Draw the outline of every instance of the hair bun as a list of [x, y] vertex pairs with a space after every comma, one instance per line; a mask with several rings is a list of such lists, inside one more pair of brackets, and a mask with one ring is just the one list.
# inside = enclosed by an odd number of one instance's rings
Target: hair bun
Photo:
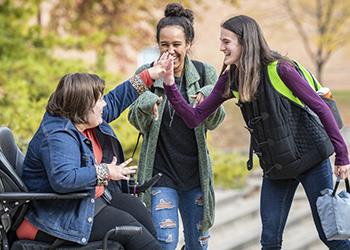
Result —
[[187, 18], [192, 24], [194, 19], [192, 10], [188, 9], [185, 9], [181, 4], [177, 3], [172, 3], [167, 5], [164, 13], [165, 17], [175, 16], [179, 17], [183, 17]]

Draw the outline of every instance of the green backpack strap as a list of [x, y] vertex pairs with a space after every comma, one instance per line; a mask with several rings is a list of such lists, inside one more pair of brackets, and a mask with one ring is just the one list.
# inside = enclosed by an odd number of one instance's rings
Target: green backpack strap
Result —
[[[314, 75], [301, 64], [298, 62], [294, 60], [293, 61], [296, 69], [299, 73], [310, 85], [315, 91], [319, 91], [318, 90], [323, 87], [322, 86]], [[312, 85], [310, 84], [311, 82], [312, 84]]]
[[239, 92], [235, 90], [232, 90], [232, 93], [235, 99], [236, 98], [238, 101], [239, 99]]
[[[271, 83], [275, 90], [280, 94], [284, 96], [296, 104], [302, 107], [304, 107], [305, 106], [301, 100], [295, 96], [293, 92], [286, 86], [280, 77], [277, 71], [277, 67], [278, 61], [274, 61], [268, 65], [268, 75]], [[295, 61], [293, 61], [295, 68], [299, 73], [307, 82], [314, 91], [315, 91], [319, 90], [322, 86], [318, 81], [304, 66], [299, 63]]]
[[[298, 105], [302, 107], [304, 107], [304, 105], [301, 100], [295, 96], [291, 90], [286, 86], [280, 77], [277, 71], [277, 67], [278, 61], [274, 61], [268, 65], [268, 72], [269, 78], [275, 90], [279, 92], [280, 94], [284, 96]], [[293, 61], [295, 68], [299, 73], [308, 83], [315, 91], [318, 91], [322, 86], [313, 74], [304, 67], [303, 65], [296, 61]], [[239, 92], [235, 90], [232, 90], [232, 93], [235, 98], [239, 99]]]

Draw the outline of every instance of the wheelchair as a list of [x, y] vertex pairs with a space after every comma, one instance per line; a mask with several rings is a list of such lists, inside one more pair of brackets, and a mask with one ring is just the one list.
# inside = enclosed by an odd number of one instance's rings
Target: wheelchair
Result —
[[[82, 250], [111, 249], [124, 250], [124, 247], [117, 241], [107, 240], [113, 234], [123, 234], [132, 235], [143, 232], [141, 227], [127, 226], [122, 226], [114, 228], [107, 232], [103, 240], [94, 242], [90, 242], [84, 246], [69, 242], [69, 246], [62, 245], [57, 247], [43, 242], [28, 240], [20, 240], [16, 238], [16, 230], [23, 220], [27, 210], [30, 206], [31, 201], [35, 200], [68, 199], [80, 199], [88, 197], [88, 193], [81, 192], [65, 194], [49, 193], [37, 193], [29, 192], [21, 179], [24, 156], [15, 142], [14, 137], [10, 129], [5, 127], [0, 127], [0, 242], [2, 250], [47, 250], [51, 249], [66, 250], [80, 249]], [[162, 174], [158, 174], [142, 185], [134, 182], [134, 181], [127, 183], [127, 192], [136, 195], [144, 191], [155, 184], [160, 178]]]

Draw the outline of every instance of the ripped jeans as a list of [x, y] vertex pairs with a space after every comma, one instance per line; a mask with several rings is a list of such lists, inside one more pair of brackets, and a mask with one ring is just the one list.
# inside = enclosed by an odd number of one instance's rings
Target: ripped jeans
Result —
[[201, 230], [201, 221], [203, 216], [202, 193], [200, 188], [198, 187], [188, 191], [178, 191], [172, 188], [164, 187], [154, 187], [152, 189], [151, 212], [153, 223], [157, 233], [158, 240], [164, 250], [175, 250], [178, 243], [179, 235], [179, 228], [178, 209], [180, 212], [183, 223], [185, 244], [185, 250], [207, 249], [209, 236], [208, 231], [202, 232]]

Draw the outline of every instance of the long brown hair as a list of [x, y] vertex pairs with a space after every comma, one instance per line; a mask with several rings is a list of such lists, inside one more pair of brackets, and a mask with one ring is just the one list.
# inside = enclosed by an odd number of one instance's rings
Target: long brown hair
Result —
[[[238, 89], [241, 102], [248, 102], [254, 100], [256, 92], [260, 83], [260, 73], [261, 67], [267, 65], [275, 60], [281, 59], [283, 57], [270, 49], [263, 35], [263, 33], [257, 22], [253, 18], [242, 15], [238, 15], [227, 20], [220, 26], [223, 28], [235, 33], [238, 37], [240, 45], [242, 46], [242, 50], [237, 67], [234, 65], [230, 65], [230, 76], [233, 76], [232, 71], [235, 71], [235, 76], [238, 83]], [[225, 95], [227, 95], [230, 90], [230, 82], [228, 82], [226, 88]], [[228, 65], [223, 64], [221, 75]]]
[[74, 123], [79, 124], [87, 122], [87, 117], [89, 113], [93, 108], [97, 101], [103, 93], [105, 85], [104, 80], [95, 74], [81, 73], [76, 73], [72, 74], [67, 74], [61, 78], [55, 91], [51, 94], [46, 107], [47, 112], [53, 115], [62, 116], [68, 118]]

